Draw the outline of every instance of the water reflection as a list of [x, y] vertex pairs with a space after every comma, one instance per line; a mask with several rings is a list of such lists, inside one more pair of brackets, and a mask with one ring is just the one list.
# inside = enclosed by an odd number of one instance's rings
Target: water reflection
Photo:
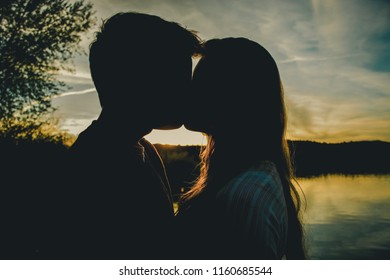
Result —
[[307, 206], [304, 219], [307, 237], [308, 250], [310, 259], [390, 259], [390, 175], [375, 176], [371, 175], [348, 176], [340, 175], [330, 175], [306, 179], [302, 178], [298, 180], [306, 196]]

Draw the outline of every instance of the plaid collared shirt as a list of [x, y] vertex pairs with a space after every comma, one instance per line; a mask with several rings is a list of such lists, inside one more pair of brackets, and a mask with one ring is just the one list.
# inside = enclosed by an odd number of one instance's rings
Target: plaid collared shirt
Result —
[[234, 178], [217, 193], [217, 200], [222, 206], [223, 215], [228, 224], [227, 226], [238, 233], [238, 237], [243, 239], [242, 244], [249, 250], [262, 258], [273, 259], [280, 259], [284, 256], [286, 245], [288, 221], [287, 212], [282, 185], [279, 174], [274, 163], [268, 161], [264, 161], [242, 173]]

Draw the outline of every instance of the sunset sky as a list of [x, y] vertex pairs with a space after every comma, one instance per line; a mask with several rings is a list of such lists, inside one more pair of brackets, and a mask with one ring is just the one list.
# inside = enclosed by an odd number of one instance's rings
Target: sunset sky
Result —
[[[341, 1], [301, 0], [294, 1], [284, 0], [245, 0], [241, 1], [185, 0], [148, 1], [140, 0], [119, 1], [97, 0], [93, 2], [99, 22], [117, 12], [132, 11], [154, 14], [170, 21], [176, 21], [187, 27], [198, 31], [201, 38], [206, 39], [228, 37], [246, 37], [260, 43], [272, 54], [278, 65], [285, 90], [288, 116], [288, 138], [326, 142], [335, 142], [365, 140], [379, 140], [390, 141], [390, 0], [345, 0]], [[100, 109], [95, 89], [90, 77], [87, 56], [78, 56], [74, 61], [76, 73], [61, 73], [59, 78], [67, 83], [72, 88], [53, 100], [54, 105], [58, 107], [57, 115], [62, 119], [62, 127], [76, 134], [86, 128], [99, 113]], [[173, 131], [155, 131], [146, 137], [154, 143], [187, 144], [200, 144], [205, 141], [201, 134], [180, 129]], [[97, 27], [82, 41], [86, 50]]]

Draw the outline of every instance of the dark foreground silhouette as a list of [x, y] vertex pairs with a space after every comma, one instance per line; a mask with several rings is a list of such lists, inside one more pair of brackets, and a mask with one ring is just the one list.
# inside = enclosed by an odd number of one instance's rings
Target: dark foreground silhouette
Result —
[[[0, 259], [58, 259], [67, 258], [59, 248], [64, 241], [56, 237], [54, 227], [59, 218], [55, 211], [58, 207], [58, 203], [73, 183], [65, 180], [71, 169], [67, 160], [68, 149], [60, 143], [21, 141], [16, 144], [14, 140], [0, 139], [0, 152], [1, 156], [0, 167], [1, 172], [0, 191], [0, 205], [1, 221], [0, 242]], [[369, 174], [390, 173], [390, 142], [377, 141], [355, 142], [331, 144], [303, 141], [294, 141], [289, 143], [295, 147], [295, 157], [296, 167], [299, 176], [313, 176], [323, 174], [339, 173], [346, 174]], [[186, 146], [164, 145], [155, 145], [164, 161], [167, 173], [171, 183], [174, 200], [184, 187], [189, 186], [198, 173], [199, 154], [200, 146]], [[170, 249], [173, 257], [177, 256], [176, 250], [182, 245], [176, 243], [178, 232], [172, 232], [172, 243]], [[46, 244], [52, 246], [52, 254], [42, 257], [39, 253], [39, 247]], [[141, 210], [144, 206], [142, 202], [148, 199], [148, 195], [139, 198]], [[71, 210], [73, 205], [69, 202], [66, 207]], [[124, 219], [123, 223], [129, 222]]]

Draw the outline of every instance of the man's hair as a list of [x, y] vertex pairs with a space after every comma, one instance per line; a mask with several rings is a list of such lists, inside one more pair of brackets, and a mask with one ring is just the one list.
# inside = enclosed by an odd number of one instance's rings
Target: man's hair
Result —
[[115, 85], [115, 78], [121, 75], [130, 83], [144, 82], [151, 70], [156, 63], [162, 63], [170, 61], [173, 58], [182, 58], [191, 57], [201, 52], [201, 42], [195, 31], [189, 30], [174, 22], [168, 22], [157, 16], [132, 12], [118, 13], [103, 22], [100, 31], [96, 32], [94, 41], [90, 44], [90, 53], [89, 58], [91, 75], [99, 95], [100, 102], [103, 104], [105, 100], [110, 98], [106, 92], [112, 90]]

